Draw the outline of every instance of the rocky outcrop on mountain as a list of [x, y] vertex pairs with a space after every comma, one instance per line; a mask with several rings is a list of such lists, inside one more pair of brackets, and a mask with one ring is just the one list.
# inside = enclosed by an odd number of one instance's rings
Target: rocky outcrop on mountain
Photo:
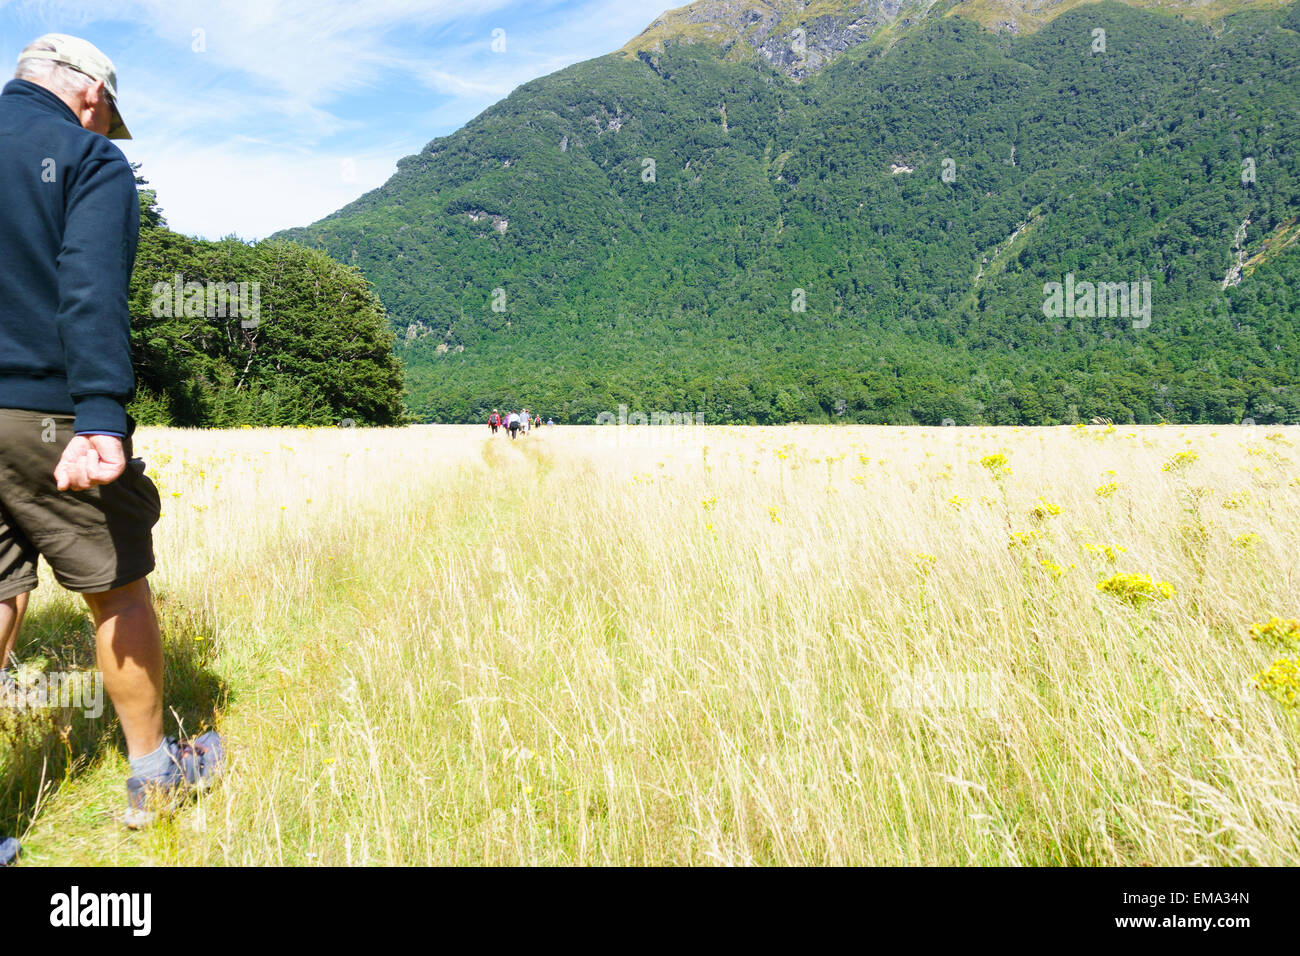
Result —
[[919, 21], [938, 0], [861, 0], [857, 2], [804, 2], [800, 0], [702, 0], [696, 3], [665, 13], [623, 49], [626, 53], [651, 59], [663, 50], [665, 42], [709, 43], [722, 47], [731, 59], [759, 58], [796, 80], [818, 72], [839, 54], [895, 24], [906, 26]]

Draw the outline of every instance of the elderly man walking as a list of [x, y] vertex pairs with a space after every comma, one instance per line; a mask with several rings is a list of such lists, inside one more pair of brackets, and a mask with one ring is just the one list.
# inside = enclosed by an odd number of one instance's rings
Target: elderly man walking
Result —
[[98, 666], [121, 723], [131, 763], [125, 824], [140, 828], [175, 806], [183, 795], [215, 782], [225, 755], [215, 732], [184, 743], [163, 736], [163, 665], [161, 637], [146, 576], [155, 569], [151, 530], [161, 513], [158, 492], [131, 449], [134, 426], [124, 407], [133, 389], [128, 290], [138, 239], [139, 208], [132, 169], [112, 140], [131, 138], [118, 110], [115, 68], [110, 60], [89, 42], [61, 34], [48, 34], [21, 51], [15, 76], [0, 92], [0, 694], [13, 679], [6, 671], [30, 593], [37, 585], [37, 556], [44, 557], [59, 584], [83, 595], [95, 623]]

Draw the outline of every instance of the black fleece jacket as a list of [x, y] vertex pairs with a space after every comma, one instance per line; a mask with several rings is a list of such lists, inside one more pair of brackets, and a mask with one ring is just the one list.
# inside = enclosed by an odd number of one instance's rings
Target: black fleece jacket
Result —
[[0, 92], [0, 407], [75, 414], [74, 432], [128, 432], [124, 406], [133, 389], [128, 288], [138, 242], [139, 210], [133, 172], [121, 151], [108, 138], [82, 128], [72, 110], [53, 93], [25, 80], [12, 80]]

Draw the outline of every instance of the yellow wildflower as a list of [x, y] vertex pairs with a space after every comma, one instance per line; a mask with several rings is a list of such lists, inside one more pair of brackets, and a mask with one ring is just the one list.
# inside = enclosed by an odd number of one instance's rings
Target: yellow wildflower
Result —
[[1030, 509], [1029, 516], [1035, 520], [1044, 520], [1049, 517], [1057, 516], [1061, 514], [1062, 508], [1058, 505], [1051, 502], [1040, 496], [1038, 499], [1039, 504]]
[[1279, 658], [1268, 669], [1254, 676], [1255, 683], [1284, 707], [1295, 708], [1300, 697], [1300, 659]]
[[1097, 584], [1098, 590], [1135, 605], [1151, 599], [1167, 599], [1174, 594], [1174, 587], [1166, 581], [1154, 581], [1149, 574], [1125, 573], [1117, 573]]
[[1171, 472], [1182, 470], [1197, 460], [1199, 456], [1193, 451], [1188, 450], [1177, 453], [1160, 467], [1162, 471]]
[[1267, 622], [1254, 624], [1249, 631], [1251, 638], [1271, 647], [1300, 652], [1300, 620], [1292, 619], [1283, 619], [1273, 616]]

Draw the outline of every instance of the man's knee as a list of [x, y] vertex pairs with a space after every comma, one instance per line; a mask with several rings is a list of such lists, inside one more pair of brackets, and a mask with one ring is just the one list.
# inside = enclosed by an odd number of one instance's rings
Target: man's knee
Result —
[[105, 619], [134, 610], [141, 604], [148, 605], [152, 600], [147, 578], [141, 578], [136, 581], [108, 591], [91, 594], [86, 592], [82, 595], [97, 623]]

